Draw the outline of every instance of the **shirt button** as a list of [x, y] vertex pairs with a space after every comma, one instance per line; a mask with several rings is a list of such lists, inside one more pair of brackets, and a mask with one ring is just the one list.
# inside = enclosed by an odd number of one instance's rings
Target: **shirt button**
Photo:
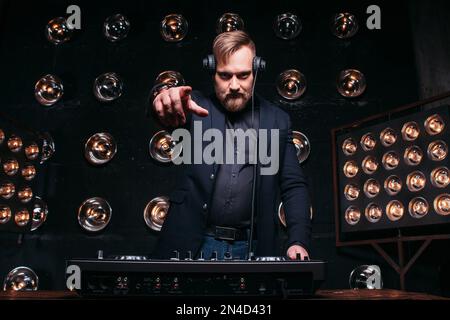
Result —
[[203, 205], [203, 210], [207, 210], [208, 206], [206, 203], [204, 204]]
[[214, 174], [211, 174], [210, 177], [211, 180], [214, 180], [215, 176]]

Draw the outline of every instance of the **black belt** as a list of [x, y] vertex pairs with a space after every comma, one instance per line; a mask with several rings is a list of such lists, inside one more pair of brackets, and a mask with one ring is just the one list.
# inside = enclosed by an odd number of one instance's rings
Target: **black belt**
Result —
[[214, 238], [222, 240], [237, 241], [249, 240], [248, 239], [248, 235], [249, 229], [240, 229], [229, 227], [212, 226], [208, 226], [205, 231], [205, 235], [214, 237]]

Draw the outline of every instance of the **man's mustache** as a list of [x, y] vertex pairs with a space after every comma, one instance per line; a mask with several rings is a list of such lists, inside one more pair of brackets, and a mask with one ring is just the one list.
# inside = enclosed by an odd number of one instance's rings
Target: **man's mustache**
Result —
[[244, 98], [245, 98], [245, 95], [240, 93], [233, 93], [231, 94], [227, 94], [226, 97], [227, 100], [231, 99]]

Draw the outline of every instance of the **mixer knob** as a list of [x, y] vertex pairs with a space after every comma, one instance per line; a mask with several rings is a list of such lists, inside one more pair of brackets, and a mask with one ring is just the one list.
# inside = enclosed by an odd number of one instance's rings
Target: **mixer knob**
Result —
[[232, 259], [232, 255], [228, 250], [226, 253], [225, 251], [224, 258], [224, 259], [231, 260]]
[[239, 283], [239, 287], [241, 290], [245, 290], [246, 288], [246, 282], [244, 277], [241, 277]]
[[159, 276], [155, 278], [154, 285], [154, 289], [158, 289], [157, 290], [161, 289], [161, 279]]
[[205, 260], [204, 257], [204, 252], [202, 251], [200, 251], [200, 254], [198, 260], [202, 260], [201, 261]]
[[172, 282], [172, 289], [176, 290], [179, 289], [179, 281], [177, 277], [175, 277]]
[[179, 254], [178, 250], [175, 250], [173, 251], [174, 257], [173, 257], [169, 260], [177, 260], [175, 261], [179, 260]]

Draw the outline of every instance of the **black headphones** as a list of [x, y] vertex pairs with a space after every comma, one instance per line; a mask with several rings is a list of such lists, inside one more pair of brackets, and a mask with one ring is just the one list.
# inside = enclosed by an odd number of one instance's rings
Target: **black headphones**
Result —
[[[212, 54], [207, 56], [207, 57], [203, 59], [203, 68], [207, 70], [212, 74], [214, 74], [216, 70], [216, 61], [214, 55], [213, 56]], [[264, 71], [266, 67], [266, 62], [261, 57], [255, 56], [253, 59], [253, 72], [255, 75], [256, 71]]]

